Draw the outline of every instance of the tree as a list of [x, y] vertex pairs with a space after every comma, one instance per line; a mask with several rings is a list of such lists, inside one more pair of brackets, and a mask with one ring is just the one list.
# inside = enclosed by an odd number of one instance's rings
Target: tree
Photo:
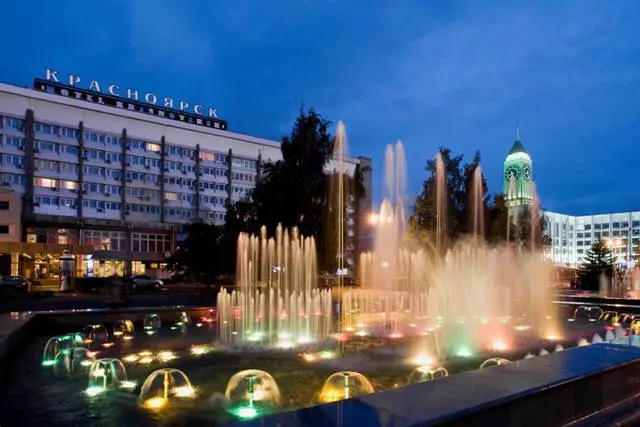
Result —
[[614, 271], [614, 267], [615, 259], [610, 250], [603, 241], [600, 239], [593, 243], [591, 247], [586, 252], [584, 260], [580, 267], [580, 271], [579, 276], [582, 288], [588, 290], [597, 291], [600, 287], [601, 276], [604, 274], [608, 281], [612, 279]]
[[186, 226], [186, 238], [168, 260], [168, 264], [167, 269], [173, 273], [186, 276], [195, 281], [203, 283], [210, 284], [221, 274], [225, 272], [225, 263], [224, 252], [222, 243], [223, 239], [223, 232], [221, 228], [215, 225], [208, 224], [201, 221], [197, 221]]
[[[439, 153], [444, 167], [445, 191], [444, 215], [441, 222], [441, 231], [444, 237], [443, 249], [462, 235], [473, 233], [474, 228], [473, 201], [474, 174], [480, 162], [480, 153], [477, 151], [471, 163], [463, 163], [463, 155], [453, 156], [450, 149], [441, 147]], [[438, 210], [436, 205], [437, 199], [437, 159], [429, 159], [425, 169], [429, 175], [423, 183], [422, 193], [416, 198], [414, 206], [414, 214], [410, 219], [410, 224], [413, 232], [423, 235], [435, 236], [437, 234]], [[487, 185], [483, 175], [480, 185], [482, 217], [486, 217], [488, 209]], [[485, 220], [485, 227], [479, 231], [485, 235], [489, 225]]]

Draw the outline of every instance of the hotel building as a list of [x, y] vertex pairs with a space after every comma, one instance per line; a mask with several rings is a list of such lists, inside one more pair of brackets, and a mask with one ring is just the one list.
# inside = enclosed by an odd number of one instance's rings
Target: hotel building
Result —
[[551, 238], [552, 245], [548, 250], [548, 256], [556, 265], [574, 268], [578, 268], [584, 260], [585, 254], [595, 240], [602, 239], [615, 256], [619, 265], [634, 266], [634, 261], [640, 254], [640, 211], [582, 216], [572, 216], [545, 211], [544, 216], [546, 223], [547, 233]]
[[[196, 104], [189, 109], [189, 103], [142, 93], [113, 84], [101, 88], [98, 82], [92, 80], [87, 89], [80, 88], [80, 77], [70, 75], [67, 83], [61, 83], [56, 71], [47, 70], [46, 79], [35, 79], [33, 90], [0, 83], [0, 180], [3, 190], [0, 196], [0, 272], [42, 279], [56, 277], [57, 259], [66, 250], [76, 257], [76, 275], [101, 276], [148, 273], [158, 275], [182, 236], [184, 225], [199, 219], [210, 223], [223, 224], [228, 206], [248, 195], [260, 179], [263, 164], [281, 159], [280, 142], [231, 132], [215, 111]], [[352, 175], [358, 165], [362, 165], [366, 198], [352, 201], [347, 208], [347, 258], [353, 260], [358, 249], [358, 213], [371, 211], [371, 159], [362, 158], [347, 161], [347, 172]]]

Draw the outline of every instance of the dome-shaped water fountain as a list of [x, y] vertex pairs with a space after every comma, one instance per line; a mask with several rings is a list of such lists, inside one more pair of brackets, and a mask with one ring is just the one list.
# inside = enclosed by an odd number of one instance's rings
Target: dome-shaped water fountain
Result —
[[230, 412], [241, 418], [251, 418], [257, 416], [258, 414], [272, 410], [280, 404], [280, 392], [277, 384], [271, 375], [264, 371], [252, 369], [239, 372], [232, 376], [227, 385], [225, 392], [225, 397], [231, 406]]
[[599, 335], [600, 334], [595, 333], [592, 338], [592, 344], [595, 344], [604, 342], [603, 338]]
[[481, 369], [496, 366], [500, 366], [505, 365], [511, 363], [509, 360], [502, 358], [491, 358], [486, 360], [481, 364], [479, 368]]
[[130, 320], [125, 319], [116, 321], [113, 327], [113, 333], [114, 337], [120, 337], [130, 335], [134, 332], [134, 323]]
[[555, 352], [557, 352], [564, 351], [564, 347], [562, 345], [558, 343], [555, 348], [554, 351]]
[[541, 348], [543, 349], [540, 349], [539, 355], [542, 356], [547, 355], [549, 354], [548, 350], [544, 349], [546, 348]]
[[605, 341], [610, 343], [614, 341], [616, 337], [614, 332], [610, 330], [607, 330], [605, 334], [604, 342]]
[[588, 340], [584, 338], [580, 338], [577, 343], [577, 346], [580, 347], [587, 346], [589, 345], [589, 341]]
[[71, 350], [84, 344], [86, 340], [83, 334], [77, 333], [58, 336], [55, 336], [49, 339], [46, 344], [43, 352], [42, 365], [45, 366], [53, 366], [59, 353], [64, 350]]
[[135, 387], [135, 383], [128, 381], [125, 367], [119, 359], [111, 358], [105, 358], [94, 361], [89, 370], [89, 383], [86, 392], [89, 396], [94, 396], [103, 392], [109, 389], [121, 388], [128, 389]]
[[148, 332], [153, 332], [159, 330], [161, 327], [161, 319], [159, 315], [154, 313], [146, 314], [143, 320], [143, 328]]
[[332, 402], [372, 393], [374, 392], [374, 388], [366, 377], [361, 373], [350, 371], [341, 371], [335, 373], [328, 377], [324, 384], [320, 394], [320, 402]]
[[414, 369], [411, 373], [408, 378], [407, 385], [430, 381], [441, 378], [447, 377], [449, 374], [447, 370], [443, 367], [432, 368], [426, 366], [422, 366]]
[[527, 353], [523, 358], [523, 360], [525, 360], [530, 359], [536, 357], [531, 353]]
[[109, 335], [106, 327], [102, 324], [90, 324], [83, 327], [83, 332], [91, 344], [95, 346], [109, 342]]
[[170, 368], [164, 368], [155, 371], [149, 375], [143, 384], [139, 395], [138, 402], [144, 407], [148, 409], [159, 409], [167, 405], [193, 399], [196, 393], [185, 373], [181, 370]]
[[89, 370], [95, 359], [95, 354], [88, 349], [83, 347], [75, 347], [61, 350], [57, 355], [53, 367], [54, 375], [86, 374]]

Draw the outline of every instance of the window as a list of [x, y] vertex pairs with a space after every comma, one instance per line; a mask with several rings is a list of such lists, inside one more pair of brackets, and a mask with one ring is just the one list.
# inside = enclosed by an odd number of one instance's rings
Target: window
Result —
[[159, 144], [147, 143], [146, 146], [146, 151], [155, 152], [160, 152], [161, 147]]
[[68, 145], [64, 147], [64, 152], [68, 153], [66, 154], [78, 155], [79, 153], [79, 148], [75, 146], [68, 146]]
[[10, 205], [9, 201], [0, 201], [0, 210], [9, 210], [10, 206]]
[[177, 201], [179, 197], [179, 193], [165, 192], [165, 200], [170, 201]]
[[[596, 230], [600, 230], [602, 227], [602, 225], [598, 223], [594, 225], [594, 227]], [[586, 230], [586, 225], [585, 228]]]
[[60, 188], [63, 189], [74, 191], [76, 191], [78, 188], [78, 183], [74, 181], [68, 181], [64, 180], [60, 182]]
[[15, 118], [5, 117], [5, 127], [10, 128], [22, 131], [24, 128], [24, 120]]
[[7, 225], [0, 225], [0, 234], [9, 234], [9, 226]]
[[67, 127], [62, 127], [60, 130], [60, 136], [65, 138], [74, 139], [78, 139], [79, 135], [79, 131], [76, 129], [71, 128]]
[[201, 160], [214, 161], [216, 157], [214, 153], [204, 152], [201, 151], [199, 154], [199, 157]]
[[36, 186], [50, 188], [56, 188], [57, 186], [57, 180], [53, 179], [46, 178], [34, 177], [34, 185]]
[[24, 157], [22, 156], [5, 155], [4, 158], [4, 163], [9, 164], [7, 165], [12, 165], [18, 168], [23, 168], [24, 166]]
[[612, 228], [620, 228], [620, 223], [618, 222], [613, 222], [612, 224]]
[[24, 151], [25, 147], [25, 138], [23, 138], [7, 136], [5, 139], [5, 145], [9, 147], [13, 147], [19, 150]]
[[609, 229], [609, 223], [603, 223], [602, 226], [603, 231], [605, 229]]
[[621, 228], [629, 228], [629, 222], [625, 221], [624, 222], [620, 222], [622, 223], [620, 224]]

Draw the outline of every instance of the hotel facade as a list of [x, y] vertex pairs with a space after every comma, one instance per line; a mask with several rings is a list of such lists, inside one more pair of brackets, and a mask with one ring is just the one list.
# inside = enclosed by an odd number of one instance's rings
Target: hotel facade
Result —
[[[0, 254], [0, 272], [42, 279], [57, 277], [58, 258], [66, 250], [75, 257], [75, 274], [79, 276], [107, 276], [145, 273], [159, 275], [183, 234], [184, 226], [196, 220], [222, 225], [228, 206], [248, 195], [260, 179], [263, 164], [281, 159], [280, 142], [231, 132], [214, 109], [120, 87], [115, 84], [103, 86], [92, 80], [82, 88], [80, 77], [71, 75], [64, 79], [54, 70], [47, 70], [45, 79], [35, 79], [33, 90], [0, 83]], [[347, 209], [347, 259], [353, 262], [362, 240], [358, 236], [360, 212], [369, 212], [371, 208], [371, 159], [362, 157], [347, 160], [346, 172], [352, 176], [360, 164], [367, 196], [360, 200], [350, 197]], [[335, 168], [333, 161], [326, 167]]]

